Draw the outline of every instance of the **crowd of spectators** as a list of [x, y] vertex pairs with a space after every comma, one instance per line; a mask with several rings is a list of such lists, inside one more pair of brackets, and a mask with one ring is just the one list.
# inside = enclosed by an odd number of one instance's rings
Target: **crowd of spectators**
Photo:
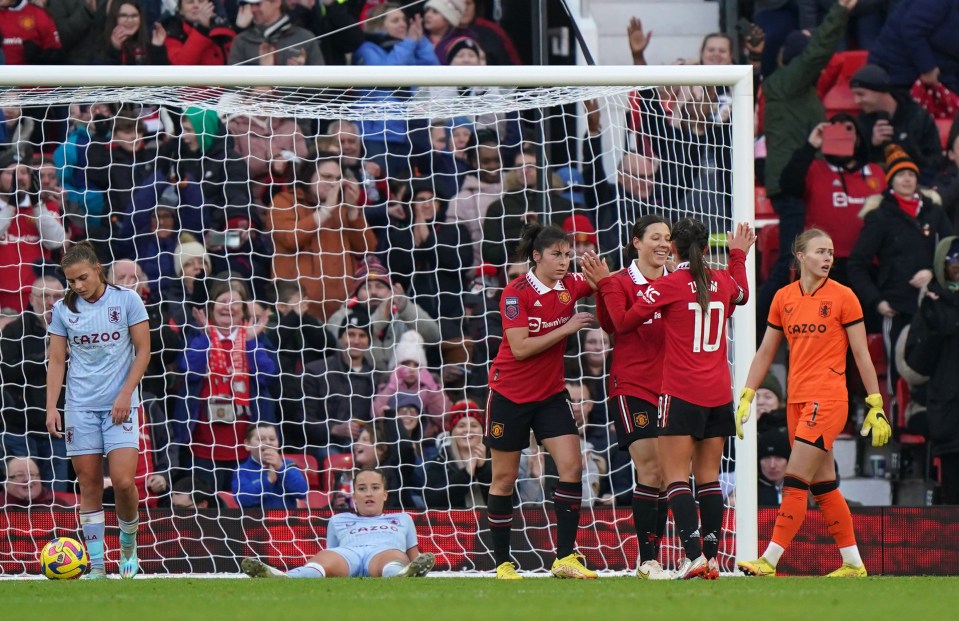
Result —
[[[561, 165], [546, 166], [536, 123], [520, 113], [384, 121], [282, 117], [263, 113], [99, 103], [31, 110], [4, 105], [0, 125], [0, 379], [3, 385], [0, 454], [7, 458], [6, 503], [51, 502], [73, 490], [64, 446], [44, 433], [46, 321], [65, 287], [54, 265], [66, 244], [89, 238], [110, 270], [109, 282], [138, 291], [149, 310], [153, 359], [146, 375], [139, 483], [146, 504], [196, 507], [216, 505], [216, 493], [245, 508], [289, 508], [319, 502], [346, 507], [349, 468], [376, 465], [388, 471], [391, 507], [466, 508], [484, 505], [492, 470], [482, 439], [488, 367], [503, 335], [497, 311], [502, 287], [526, 268], [510, 261], [525, 222], [548, 222], [564, 227], [577, 254], [594, 248], [618, 268], [627, 224], [646, 214], [698, 213], [717, 232], [730, 220], [730, 94], [722, 87], [637, 90], [626, 112], [626, 145], [607, 174], [610, 138], [596, 101], [585, 105], [585, 135], [561, 137], [578, 156]], [[955, 101], [959, 55], [948, 29], [959, 22], [959, 1], [838, 2], [757, 2], [740, 50], [726, 33], [708, 34], [693, 64], [752, 63], [757, 82], [757, 173], [779, 221], [780, 253], [759, 297], [760, 326], [772, 291], [789, 279], [789, 237], [814, 224], [832, 233], [839, 259], [833, 275], [858, 293], [875, 332], [885, 331], [890, 353], [897, 334], [916, 317], [951, 339], [956, 330], [927, 305], [955, 299], [954, 252], [935, 248], [959, 225], [959, 126], [943, 129], [942, 111], [927, 102]], [[417, 3], [350, 0], [246, 0], [238, 4], [199, 0], [141, 4], [136, 0], [25, 0], [0, 7], [7, 64], [261, 64], [470, 65], [519, 63], [516, 48], [478, 0], [429, 0]], [[582, 435], [584, 502], [594, 505], [628, 504], [632, 481], [628, 458], [617, 449], [606, 406], [609, 335], [592, 328], [569, 346], [567, 391]], [[781, 482], [783, 388], [771, 379], [759, 392], [763, 494], [771, 500]], [[555, 483], [555, 467], [534, 444], [522, 455], [518, 502], [540, 503]], [[430, 97], [452, 100], [507, 92], [467, 87], [430, 91], [412, 86], [400, 89], [355, 89], [361, 102], [385, 105]], [[824, 107], [822, 79], [836, 80], [836, 50], [868, 49], [868, 58], [846, 76], [847, 108]], [[934, 453], [959, 453], [957, 437], [938, 415], [927, 430]], [[651, 36], [635, 18], [626, 32], [633, 61], [643, 65]], [[14, 13], [34, 16], [30, 27], [12, 39]], [[266, 101], [276, 93], [265, 86], [237, 96]], [[33, 480], [48, 482], [43, 492], [32, 491]]]

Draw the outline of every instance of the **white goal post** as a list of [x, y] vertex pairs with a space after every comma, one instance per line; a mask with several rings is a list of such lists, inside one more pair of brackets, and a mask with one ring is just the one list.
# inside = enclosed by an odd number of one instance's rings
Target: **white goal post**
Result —
[[[256, 87], [273, 87], [281, 98], [255, 102], [258, 114], [331, 119], [420, 119], [447, 118], [484, 112], [523, 111], [580, 103], [588, 99], [608, 97], [622, 103], [633, 88], [722, 87], [729, 96], [729, 186], [726, 192], [732, 212], [718, 219], [726, 223], [755, 221], [753, 142], [754, 113], [752, 68], [748, 66], [631, 66], [363, 67], [155, 66], [7, 66], [0, 67], [0, 100], [24, 107], [62, 106], [72, 102], [149, 101], [162, 106], [226, 106], [230, 112], [243, 111], [243, 105], [223, 95]], [[758, 556], [757, 505], [757, 450], [754, 416], [747, 425], [746, 440], [735, 440], [735, 559], [750, 559]], [[755, 286], [755, 252], [751, 252], [746, 263], [751, 282], [750, 301], [731, 318], [729, 334], [734, 397], [744, 385], [748, 368], [756, 350]], [[507, 95], [487, 95], [468, 102], [414, 97], [401, 103], [373, 102], [348, 92], [348, 88], [405, 88], [410, 87], [509, 87], [516, 90]], [[625, 117], [629, 106], [621, 104], [614, 114]], [[615, 119], [615, 128], [625, 130], [623, 119]], [[622, 153], [622, 148], [608, 145], [604, 148]], [[584, 515], [582, 529], [590, 527]]]

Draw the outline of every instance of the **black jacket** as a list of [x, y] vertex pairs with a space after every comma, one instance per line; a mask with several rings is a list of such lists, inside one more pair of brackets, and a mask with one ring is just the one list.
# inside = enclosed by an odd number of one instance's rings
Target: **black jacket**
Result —
[[425, 464], [426, 478], [425, 501], [429, 509], [460, 509], [471, 508], [467, 501], [472, 483], [479, 483], [484, 505], [486, 503], [492, 479], [492, 467], [490, 459], [471, 476], [461, 462], [453, 461], [449, 445], [442, 448], [437, 458]]
[[932, 451], [935, 455], [959, 452], [959, 356], [959, 291], [949, 291], [945, 286], [943, 263], [946, 252], [959, 238], [949, 237], [940, 243], [936, 253], [936, 278], [929, 286], [929, 291], [937, 295], [939, 299], [923, 297], [919, 310], [912, 322], [906, 350], [906, 359], [910, 366], [919, 372], [931, 376], [926, 388], [928, 433]]
[[373, 368], [365, 361], [360, 371], [354, 371], [350, 366], [345, 353], [335, 353], [320, 361], [314, 362], [306, 366], [303, 383], [304, 395], [305, 435], [309, 444], [324, 447], [332, 443], [349, 450], [352, 441], [330, 436], [330, 426], [350, 420], [369, 421], [372, 417], [372, 404], [375, 391], [373, 380]]
[[[0, 414], [5, 432], [19, 434], [29, 431], [46, 433], [46, 393], [47, 327], [41, 318], [28, 308], [14, 321], [5, 327], [0, 335], [0, 382], [3, 388], [3, 398], [0, 404]], [[61, 389], [58, 407], [62, 410], [66, 391]]]
[[[863, 209], [864, 226], [849, 258], [847, 270], [850, 284], [865, 309], [875, 310], [877, 305], [885, 299], [896, 312], [912, 315], [917, 310], [918, 290], [909, 284], [909, 280], [921, 269], [932, 269], [935, 248], [940, 239], [952, 234], [953, 230], [944, 211], [926, 195], [915, 219], [902, 210], [889, 190], [883, 195], [877, 208], [872, 197]], [[874, 259], [878, 260], [878, 265], [873, 266]]]
[[395, 226], [390, 226], [387, 235], [387, 266], [394, 281], [402, 283], [411, 298], [433, 317], [462, 317], [464, 313], [462, 295], [466, 287], [468, 275], [474, 263], [472, 239], [468, 230], [464, 225], [445, 221], [445, 206], [429, 226], [429, 234], [419, 245], [415, 244], [414, 227], [409, 219], [395, 222]]

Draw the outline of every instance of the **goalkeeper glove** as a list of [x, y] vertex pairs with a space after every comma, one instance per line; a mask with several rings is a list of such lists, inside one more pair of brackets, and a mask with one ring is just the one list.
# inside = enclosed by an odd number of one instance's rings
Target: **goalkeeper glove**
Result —
[[876, 447], [880, 447], [886, 444], [892, 436], [892, 430], [883, 412], [883, 402], [882, 397], [879, 393], [868, 395], [865, 400], [869, 409], [865, 417], [861, 431], [861, 435], [865, 437], [872, 433], [872, 446]]
[[749, 419], [751, 412], [751, 404], [755, 395], [755, 390], [747, 387], [741, 392], [739, 404], [737, 408], [735, 416], [736, 430], [737, 437], [741, 440], [744, 438], [743, 425]]

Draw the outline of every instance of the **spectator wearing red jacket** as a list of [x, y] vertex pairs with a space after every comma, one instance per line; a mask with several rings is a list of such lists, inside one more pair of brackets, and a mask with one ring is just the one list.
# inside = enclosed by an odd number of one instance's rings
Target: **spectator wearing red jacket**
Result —
[[0, 32], [3, 36], [3, 50], [6, 64], [14, 65], [35, 64], [56, 64], [63, 61], [60, 39], [55, 23], [45, 10], [25, 0], [0, 0]]
[[171, 65], [225, 65], [228, 58], [231, 45], [236, 35], [224, 19], [216, 14], [214, 3], [210, 0], [179, 0], [177, 14], [169, 18], [163, 25], [167, 35], [164, 44]]
[[459, 23], [459, 27], [472, 33], [485, 53], [485, 65], [519, 65], [523, 64], [518, 52], [509, 36], [496, 22], [477, 16], [477, 0], [464, 0], [464, 13]]
[[[829, 233], [834, 242], [835, 260], [831, 273], [832, 278], [847, 286], [846, 264], [864, 223], [859, 215], [869, 197], [883, 192], [887, 186], [885, 176], [881, 166], [869, 162], [867, 140], [856, 119], [847, 113], [840, 113], [833, 116], [828, 123], [820, 123], [812, 130], [806, 143], [796, 150], [784, 169], [779, 184], [783, 194], [802, 199], [805, 207], [805, 228], [819, 228]], [[828, 134], [828, 128], [840, 125], [852, 133], [846, 146], [824, 139], [824, 131]]]

